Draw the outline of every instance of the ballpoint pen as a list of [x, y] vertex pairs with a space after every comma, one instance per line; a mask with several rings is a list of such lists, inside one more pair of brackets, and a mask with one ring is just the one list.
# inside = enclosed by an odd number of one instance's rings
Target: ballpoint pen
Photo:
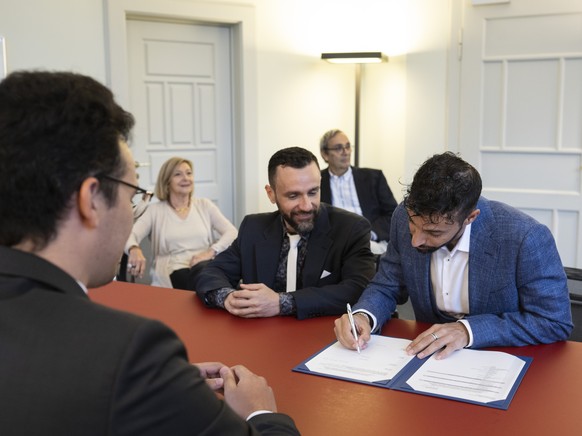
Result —
[[358, 341], [358, 336], [357, 331], [354, 320], [351, 307], [349, 303], [347, 303], [347, 312], [349, 319], [349, 320], [351, 327], [352, 333], [355, 339], [357, 347], [357, 352], [360, 353], [361, 351]]

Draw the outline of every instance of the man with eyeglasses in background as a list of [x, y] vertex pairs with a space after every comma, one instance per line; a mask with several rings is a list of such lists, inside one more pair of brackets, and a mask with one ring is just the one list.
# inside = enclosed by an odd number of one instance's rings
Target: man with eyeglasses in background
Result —
[[366, 168], [353, 167], [350, 165], [352, 148], [347, 135], [340, 130], [334, 129], [326, 132], [320, 140], [320, 152], [322, 157], [328, 164], [328, 168], [321, 169], [321, 201], [345, 209], [363, 216], [370, 221], [372, 226], [371, 239], [371, 249], [374, 254], [381, 254], [385, 252], [389, 238], [392, 214], [398, 205], [381, 170]]

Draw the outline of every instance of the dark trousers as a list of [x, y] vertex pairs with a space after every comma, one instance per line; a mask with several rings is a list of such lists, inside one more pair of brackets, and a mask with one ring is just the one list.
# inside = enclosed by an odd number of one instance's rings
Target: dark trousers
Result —
[[194, 285], [197, 274], [211, 261], [209, 260], [198, 263], [191, 268], [185, 268], [176, 270], [170, 274], [170, 278], [173, 288], [179, 289], [190, 290], [194, 290]]

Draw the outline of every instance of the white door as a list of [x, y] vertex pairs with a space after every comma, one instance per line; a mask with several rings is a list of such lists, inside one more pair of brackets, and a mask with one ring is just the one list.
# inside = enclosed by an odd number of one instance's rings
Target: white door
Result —
[[230, 31], [227, 27], [183, 23], [127, 19], [127, 44], [130, 91], [130, 110], [136, 118], [132, 147], [136, 161], [146, 165], [138, 170], [143, 187], [153, 187], [159, 170], [164, 161], [173, 156], [185, 157], [193, 162], [195, 178], [195, 196], [212, 199], [228, 219], [234, 222], [232, 113], [231, 96]]
[[[582, 46], [582, 0], [507, 0], [501, 4], [476, 5], [475, 3], [501, 3], [487, 0], [462, 0], [462, 10], [452, 14], [463, 18], [458, 117], [458, 138], [454, 138], [463, 157], [479, 169], [483, 179], [483, 194], [487, 197], [508, 203], [533, 216], [553, 231], [564, 266], [582, 267]], [[454, 7], [460, 8], [461, 3], [453, 0]]]

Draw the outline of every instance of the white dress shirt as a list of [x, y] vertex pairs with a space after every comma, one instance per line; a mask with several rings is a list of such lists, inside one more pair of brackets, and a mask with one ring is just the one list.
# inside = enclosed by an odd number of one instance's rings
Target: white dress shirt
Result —
[[469, 333], [469, 347], [473, 341], [472, 332], [468, 321], [462, 319], [465, 315], [469, 314], [469, 256], [471, 224], [468, 224], [462, 236], [451, 252], [445, 245], [433, 253], [432, 252], [430, 270], [432, 287], [438, 309], [456, 318], [465, 325]]
[[347, 171], [341, 176], [334, 175], [331, 171], [329, 171], [330, 177], [330, 186], [332, 197], [332, 205], [338, 207], [342, 208], [362, 216], [362, 211], [355, 186], [353, 178], [352, 168], [350, 166]]

